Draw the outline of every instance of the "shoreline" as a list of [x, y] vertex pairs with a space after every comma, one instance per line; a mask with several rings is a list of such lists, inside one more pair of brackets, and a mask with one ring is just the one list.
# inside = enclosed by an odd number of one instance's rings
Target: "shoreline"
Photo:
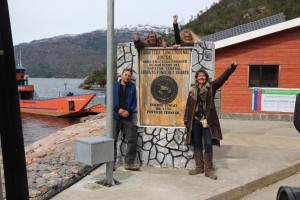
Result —
[[[30, 199], [38, 199], [48, 197], [77, 180], [85, 176], [87, 172], [88, 172], [99, 166], [90, 166], [75, 160], [74, 143], [77, 138], [101, 135], [105, 135], [106, 123], [106, 116], [97, 115], [83, 118], [82, 122], [63, 128], [43, 138], [32, 143], [25, 147], [25, 155], [27, 171], [29, 195]], [[5, 182], [3, 177], [2, 184]], [[6, 190], [4, 186], [2, 190]], [[2, 174], [3, 172], [3, 165], [2, 167]]]

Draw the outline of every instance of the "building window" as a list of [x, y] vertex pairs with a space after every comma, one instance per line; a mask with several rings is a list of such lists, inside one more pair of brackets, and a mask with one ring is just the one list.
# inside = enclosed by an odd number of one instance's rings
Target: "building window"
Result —
[[278, 88], [279, 73], [279, 66], [277, 65], [250, 65], [249, 68], [249, 87], [273, 87]]

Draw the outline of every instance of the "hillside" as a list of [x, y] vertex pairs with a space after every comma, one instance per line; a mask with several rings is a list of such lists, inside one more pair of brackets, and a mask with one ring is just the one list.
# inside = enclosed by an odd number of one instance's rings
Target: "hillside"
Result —
[[[68, 78], [83, 78], [91, 74], [96, 70], [106, 65], [106, 30], [98, 30], [93, 32], [76, 35], [67, 35], [46, 39], [33, 41], [29, 43], [23, 43], [15, 46], [16, 56], [21, 49], [22, 51], [22, 64], [27, 67], [27, 73], [32, 77], [45, 77]], [[180, 26], [183, 28], [189, 28], [201, 36], [207, 35], [260, 19], [283, 12], [287, 20], [300, 17], [300, 0], [221, 0], [214, 4], [204, 12], [200, 10], [197, 16], [192, 17], [190, 21], [185, 25]], [[144, 37], [150, 29], [159, 33], [170, 43], [174, 42], [170, 33], [170, 28], [166, 27], [141, 25], [137, 26], [126, 26], [115, 30], [114, 46], [116, 54], [116, 48], [118, 43], [133, 41], [133, 35], [138, 32]]]
[[[97, 69], [98, 69], [106, 65], [106, 55], [107, 39], [106, 30], [99, 30], [78, 35], [68, 35], [33, 41], [29, 43], [23, 43], [15, 46], [15, 55], [18, 55], [21, 48], [22, 64], [27, 67], [27, 74], [31, 77], [42, 77], [47, 78], [51, 77], [62, 78], [83, 78], [87, 76]], [[160, 27], [150, 26], [140, 27], [136, 26], [134, 27], [123, 27], [115, 30], [114, 44], [116, 53], [118, 43], [128, 42], [133, 41], [133, 37], [138, 31], [143, 38], [151, 28], [159, 33], [166, 33], [169, 29], [166, 27]], [[18, 63], [17, 59], [15, 63]]]
[[206, 11], [201, 11], [195, 16], [183, 27], [188, 28], [192, 30], [200, 36], [204, 36], [237, 26], [251, 22], [277, 14], [282, 13], [286, 16], [286, 20], [294, 19], [295, 18], [300, 17], [300, 0], [220, 0], [219, 3], [212, 4], [211, 8]]

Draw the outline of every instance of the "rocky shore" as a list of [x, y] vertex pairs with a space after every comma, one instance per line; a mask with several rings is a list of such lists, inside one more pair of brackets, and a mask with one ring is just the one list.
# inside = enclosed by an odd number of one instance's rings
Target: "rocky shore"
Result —
[[92, 116], [82, 120], [83, 122], [64, 128], [44, 138], [29, 145], [25, 148], [27, 171], [29, 193], [30, 199], [34, 200], [41, 199], [48, 199], [60, 191], [79, 180], [98, 166], [90, 166], [75, 160], [74, 144], [76, 139], [79, 138], [105, 134], [106, 118], [102, 116]]

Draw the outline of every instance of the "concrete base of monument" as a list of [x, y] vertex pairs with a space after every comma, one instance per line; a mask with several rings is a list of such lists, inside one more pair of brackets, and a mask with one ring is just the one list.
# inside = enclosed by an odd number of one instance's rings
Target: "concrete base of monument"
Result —
[[[145, 165], [164, 167], [189, 168], [194, 167], [193, 152], [193, 147], [185, 145], [184, 141], [185, 133], [185, 129], [164, 128], [149, 127], [145, 128], [138, 128], [138, 135], [139, 133], [138, 142], [138, 150], [135, 162]], [[124, 163], [124, 156], [126, 153], [126, 142], [121, 134], [118, 143], [120, 148], [118, 150], [118, 156], [117, 163]]]

